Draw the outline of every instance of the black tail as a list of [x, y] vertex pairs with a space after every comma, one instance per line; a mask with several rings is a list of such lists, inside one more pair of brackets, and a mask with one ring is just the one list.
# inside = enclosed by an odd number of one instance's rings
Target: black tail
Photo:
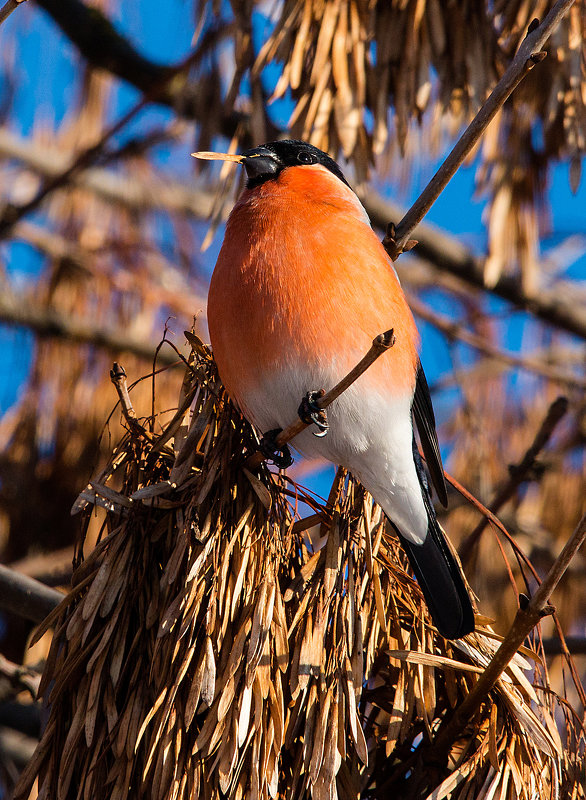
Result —
[[401, 543], [408, 556], [411, 566], [420, 585], [433, 620], [440, 633], [448, 639], [457, 639], [474, 630], [474, 615], [472, 605], [464, 581], [460, 567], [449, 548], [432, 511], [429, 524], [427, 537], [422, 545], [414, 544], [399, 533]]
[[413, 442], [413, 455], [421, 486], [424, 501], [429, 521], [427, 535], [423, 544], [419, 546], [408, 540], [397, 530], [402, 545], [408, 556], [411, 566], [420, 585], [433, 620], [441, 634], [449, 639], [457, 639], [474, 630], [474, 614], [471, 602], [464, 580], [460, 566], [449, 547], [439, 525], [432, 505], [427, 479], [414, 437]]

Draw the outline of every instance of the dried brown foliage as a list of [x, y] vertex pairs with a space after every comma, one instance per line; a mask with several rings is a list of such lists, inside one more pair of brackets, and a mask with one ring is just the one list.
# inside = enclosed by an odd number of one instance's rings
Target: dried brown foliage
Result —
[[[327, 507], [308, 498], [322, 520], [323, 548], [313, 551], [305, 531], [316, 519], [295, 522], [285, 479], [262, 468], [258, 478], [242, 468], [243, 454], [255, 446], [254, 433], [225, 397], [208, 350], [196, 344], [175, 417], [158, 437], [133, 424], [113, 453], [108, 468], [80, 497], [74, 510], [84, 513], [86, 529], [99, 507], [104, 508], [101, 540], [74, 573], [72, 591], [43, 627], [56, 626], [41, 688], [51, 712], [38, 750], [23, 775], [15, 798], [26, 798], [36, 776], [40, 798], [211, 798], [378, 797], [436, 790], [433, 797], [584, 797], [581, 729], [565, 704], [560, 705], [550, 688], [539, 650], [519, 653], [459, 740], [453, 744], [445, 773], [424, 760], [435, 731], [467, 693], [495, 649], [498, 638], [479, 616], [477, 633], [451, 644], [435, 633], [418, 588], [379, 509], [349, 477], [338, 472]], [[561, 713], [567, 739], [565, 751], [553, 719]]]

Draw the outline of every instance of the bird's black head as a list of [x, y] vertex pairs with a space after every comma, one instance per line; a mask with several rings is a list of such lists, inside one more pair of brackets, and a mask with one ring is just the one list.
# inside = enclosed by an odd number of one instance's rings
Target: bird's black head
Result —
[[269, 180], [276, 179], [283, 170], [289, 167], [319, 164], [325, 167], [347, 185], [349, 185], [337, 163], [324, 152], [309, 143], [299, 140], [282, 140], [267, 143], [246, 151], [242, 154], [242, 161], [247, 173], [247, 188], [252, 189]]

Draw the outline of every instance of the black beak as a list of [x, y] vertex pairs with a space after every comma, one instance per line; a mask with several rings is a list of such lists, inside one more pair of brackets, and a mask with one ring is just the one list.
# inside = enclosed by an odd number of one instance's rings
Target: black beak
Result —
[[244, 152], [242, 155], [242, 164], [244, 165], [249, 181], [257, 181], [260, 179], [266, 179], [277, 174], [281, 166], [278, 161], [276, 154], [267, 148], [261, 146]]

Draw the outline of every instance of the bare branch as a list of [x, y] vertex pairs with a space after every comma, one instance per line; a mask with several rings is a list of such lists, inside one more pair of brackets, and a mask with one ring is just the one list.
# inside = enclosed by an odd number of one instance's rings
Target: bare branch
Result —
[[[510, 475], [506, 483], [499, 491], [490, 505], [492, 511], [496, 514], [499, 510], [515, 493], [519, 487], [528, 477], [535, 466], [536, 459], [540, 452], [547, 444], [558, 424], [565, 415], [568, 408], [568, 400], [564, 397], [558, 397], [551, 405], [532, 443], [519, 463], [509, 468]], [[477, 526], [459, 548], [459, 554], [461, 561], [465, 565], [489, 520], [484, 516]]]
[[[0, 321], [12, 325], [30, 328], [40, 337], [54, 337], [91, 345], [108, 350], [114, 353], [126, 352], [145, 359], [151, 359], [158, 343], [145, 341], [144, 337], [136, 337], [121, 329], [96, 325], [88, 321], [67, 316], [51, 308], [43, 308], [35, 305], [25, 293], [14, 294], [4, 288], [0, 293]], [[173, 364], [178, 360], [172, 352], [162, 351], [159, 359], [166, 364]]]
[[553, 565], [548, 574], [526, 606], [519, 608], [511, 628], [478, 681], [446, 725], [439, 733], [432, 745], [434, 756], [443, 761], [456, 738], [470, 721], [509, 663], [525, 639], [542, 618], [555, 610], [549, 604], [549, 600], [574, 556], [578, 551], [586, 538], [586, 513]]
[[422, 193], [396, 228], [392, 228], [385, 240], [385, 245], [393, 261], [404, 250], [414, 230], [481, 137], [490, 122], [516, 87], [532, 68], [547, 55], [541, 50], [547, 40], [575, 0], [558, 0], [546, 17], [542, 24], [530, 26], [528, 33], [507, 70], [482, 107]]
[[0, 10], [0, 26], [10, 15], [21, 3], [25, 2], [25, 0], [8, 0]]
[[[131, 181], [125, 176], [112, 170], [92, 167], [70, 175], [68, 179], [72, 184], [93, 192], [107, 202], [116, 202], [133, 209], [145, 209], [162, 208], [170, 212], [184, 213], [200, 219], [206, 219], [212, 211], [215, 195], [213, 191], [197, 190], [186, 184], [166, 179], [162, 180], [153, 179], [149, 180], [134, 175]], [[60, 149], [39, 144], [22, 138], [5, 128], [0, 128], [0, 155], [16, 159], [47, 178], [56, 179], [68, 171], [75, 158], [74, 153], [67, 153]]]
[[48, 587], [32, 578], [23, 575], [0, 564], [0, 608], [21, 617], [40, 623], [50, 612], [54, 610], [64, 597], [62, 593]]
[[[364, 373], [380, 356], [394, 345], [395, 341], [393, 328], [378, 335], [373, 341], [370, 349], [355, 367], [334, 387], [323, 395], [315, 402], [320, 409], [325, 409]], [[279, 433], [275, 440], [276, 447], [281, 447], [310, 425], [298, 418]], [[250, 470], [256, 470], [266, 458], [263, 453], [257, 452], [247, 460], [246, 467]]]
[[[139, 54], [130, 41], [122, 36], [99, 8], [87, 6], [79, 0], [37, 0], [38, 4], [49, 14], [92, 67], [103, 69], [130, 83], [146, 95], [152, 95], [155, 102], [170, 106], [186, 118], [200, 119], [210, 109], [206, 107], [208, 98], [202, 90], [201, 82], [189, 80], [183, 64], [168, 66], [151, 61]], [[238, 127], [246, 126], [248, 115], [231, 111], [220, 118], [218, 133], [231, 138]], [[198, 57], [202, 56], [215, 45], [220, 37], [233, 31], [233, 26], [227, 25], [220, 29], [214, 28], [205, 36], [198, 49]]]
[[7, 565], [11, 569], [19, 573], [34, 578], [47, 586], [54, 586], [68, 584], [71, 578], [74, 553], [74, 547], [71, 545], [64, 548], [47, 552], [29, 554], [22, 558]]
[[141, 433], [144, 432], [143, 426], [139, 423], [129, 394], [127, 382], [127, 376], [123, 366], [117, 362], [114, 362], [110, 373], [110, 378], [116, 389], [123, 415], [130, 429]]
[[409, 303], [414, 313], [432, 324], [441, 331], [449, 338], [460, 340], [489, 357], [503, 362], [511, 366], [538, 374], [552, 381], [582, 390], [586, 389], [586, 380], [570, 373], [556, 368], [529, 356], [517, 356], [503, 351], [492, 345], [484, 338], [470, 331], [446, 317], [433, 312], [424, 304], [415, 297], [409, 297]]
[[[569, 302], [567, 298], [554, 289], [541, 288], [533, 295], [527, 294], [517, 279], [503, 274], [493, 287], [486, 287], [484, 280], [484, 259], [476, 257], [457, 239], [429, 223], [421, 223], [417, 229], [418, 244], [416, 251], [417, 257], [430, 263], [441, 272], [446, 272], [457, 277], [466, 284], [496, 295], [522, 309], [528, 311], [543, 321], [586, 339], [586, 304]], [[374, 192], [369, 190], [361, 194], [361, 198], [373, 224], [384, 230], [388, 220], [399, 219], [404, 212], [399, 206], [384, 200]]]

